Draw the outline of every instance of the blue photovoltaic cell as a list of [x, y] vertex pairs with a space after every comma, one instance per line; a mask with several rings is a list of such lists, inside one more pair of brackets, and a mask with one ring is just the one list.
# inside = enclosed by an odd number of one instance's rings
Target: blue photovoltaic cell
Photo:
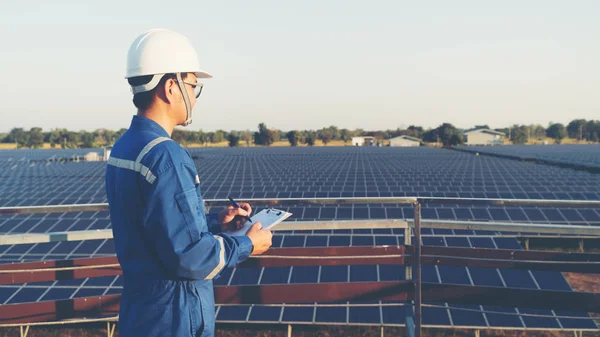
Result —
[[326, 236], [308, 236], [306, 242], [306, 247], [326, 247], [327, 245], [328, 237]]
[[220, 306], [217, 316], [217, 320], [222, 321], [246, 321], [248, 315], [249, 307], [247, 306]]
[[62, 288], [52, 287], [41, 299], [41, 301], [45, 301], [58, 300], [70, 298], [73, 295], [77, 288]]
[[391, 265], [380, 265], [378, 266], [380, 281], [397, 281], [406, 279], [406, 273], [405, 269], [401, 266]]
[[292, 267], [292, 274], [290, 283], [315, 283], [318, 281], [319, 271], [319, 267], [313, 266], [300, 266], [298, 267]]
[[546, 271], [532, 270], [531, 272], [536, 280], [541, 289], [545, 290], [566, 291], [573, 291], [569, 285], [562, 274], [563, 273], [552, 271]]
[[316, 309], [315, 322], [323, 322], [344, 323], [347, 321], [347, 307], [317, 307]]
[[[567, 311], [563, 311], [555, 310], [554, 313], [558, 316], [565, 316], [576, 317], [572, 319], [566, 318], [560, 318], [559, 320], [564, 329], [597, 329], [596, 325], [593, 322], [590, 318], [589, 314], [585, 313], [580, 313]], [[587, 318], [585, 319], [576, 319], [578, 318]]]
[[[448, 310], [443, 308], [431, 307], [424, 306], [422, 309], [422, 321], [423, 325], [446, 326], [451, 326]], [[440, 305], [439, 303], [435, 303], [435, 305]]]
[[[507, 327], [517, 327], [522, 328], [523, 324], [514, 308], [508, 308], [488, 306], [483, 306], [483, 310], [487, 311], [486, 315], [488, 322], [490, 326]], [[488, 313], [490, 312], [498, 312], [496, 313]]]
[[9, 286], [11, 287], [0, 287], [0, 304], [4, 303], [7, 299], [13, 295], [18, 289], [19, 291], [19, 287]]
[[350, 269], [350, 282], [377, 282], [377, 265], [353, 265], [349, 267]]
[[10, 299], [6, 304], [21, 303], [30, 302], [34, 302], [48, 289], [44, 288], [23, 288], [17, 292], [15, 296]]
[[81, 288], [75, 293], [74, 297], [83, 297], [98, 296], [103, 295], [104, 291], [105, 293], [106, 288]]
[[253, 306], [249, 317], [249, 321], [264, 322], [278, 322], [280, 318], [281, 314], [282, 308], [278, 307], [262, 306]]
[[329, 246], [350, 246], [350, 236], [330, 236], [329, 241]]
[[248, 285], [257, 284], [261, 272], [261, 268], [237, 268], [231, 279], [230, 284], [233, 285]]
[[349, 266], [322, 266], [320, 274], [320, 282], [348, 282], [348, 270]]
[[422, 281], [425, 282], [435, 283], [439, 283], [436, 266], [428, 265], [422, 265], [421, 271]]
[[411, 310], [411, 307], [399, 306], [383, 306], [381, 309], [382, 315], [382, 319], [384, 324], [394, 324], [396, 325], [401, 324], [405, 324], [406, 316], [406, 310]]
[[480, 313], [473, 311], [461, 310], [457, 308], [461, 308], [475, 310], [480, 310], [480, 306], [470, 305], [462, 305], [452, 304], [450, 307], [450, 312], [452, 317], [452, 321], [454, 326], [480, 326], [484, 327], [487, 326], [485, 319], [482, 313]]
[[[556, 329], [560, 327], [556, 318], [547, 317], [527, 316], [521, 316], [526, 326], [530, 328], [552, 328]], [[550, 310], [526, 309], [520, 308], [519, 311], [522, 314], [539, 315], [554, 316]]]
[[475, 286], [488, 286], [503, 287], [504, 285], [496, 269], [485, 268], [473, 267], [469, 267], [469, 272]]
[[480, 248], [495, 248], [494, 242], [491, 238], [487, 238], [471, 237], [469, 239], [473, 247]]
[[465, 267], [455, 266], [440, 265], [437, 266], [440, 276], [442, 283], [449, 284], [454, 284], [471, 285], [471, 283]]
[[313, 318], [315, 309], [314, 307], [285, 307], [284, 310], [282, 320], [284, 322], [313, 322]]
[[381, 324], [381, 312], [379, 307], [349, 307], [349, 322], [355, 323], [376, 324]]
[[529, 271], [512, 269], [501, 268], [499, 270], [505, 282], [507, 287], [512, 288], [517, 288], [538, 289], [530, 275]]
[[284, 284], [288, 283], [291, 267], [270, 267], [263, 269], [263, 273], [261, 279], [261, 284]]

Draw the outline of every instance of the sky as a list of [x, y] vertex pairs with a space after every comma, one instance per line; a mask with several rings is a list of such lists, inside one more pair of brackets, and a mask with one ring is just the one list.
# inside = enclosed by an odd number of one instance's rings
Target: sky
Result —
[[273, 0], [235, 1], [112, 1], [1, 0], [0, 5], [0, 133], [15, 127], [67, 128], [74, 130], [114, 129], [127, 128], [136, 110], [131, 102], [132, 95], [124, 78], [127, 49], [137, 36], [154, 27], [171, 29], [188, 37], [198, 52], [202, 68], [215, 76], [204, 81], [204, 89], [194, 110], [194, 122], [186, 129], [207, 131], [256, 129], [259, 122], [281, 130], [314, 129], [334, 125], [342, 128], [374, 130], [403, 128], [413, 124], [431, 128], [447, 121], [462, 129], [485, 123], [495, 128], [516, 124], [567, 122], [575, 118], [600, 119], [600, 1], [512, 1], [445, 0], [433, 1]]

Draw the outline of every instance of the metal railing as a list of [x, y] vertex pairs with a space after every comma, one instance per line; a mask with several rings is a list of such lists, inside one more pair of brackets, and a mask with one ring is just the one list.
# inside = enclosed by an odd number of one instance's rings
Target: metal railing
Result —
[[[410, 229], [414, 228], [415, 243], [414, 252], [415, 262], [409, 272], [407, 265], [407, 279], [412, 278], [414, 286], [414, 336], [420, 336], [422, 324], [421, 257], [422, 253], [421, 240], [421, 227], [432, 228], [482, 230], [535, 233], [571, 234], [594, 236], [600, 236], [600, 226], [561, 225], [538, 223], [505, 223], [473, 221], [421, 220], [421, 208], [422, 204], [480, 205], [514, 207], [522, 206], [535, 207], [600, 208], [600, 201], [580, 200], [557, 200], [446, 198], [389, 197], [385, 198], [321, 198], [279, 199], [249, 199], [245, 201], [261, 206], [277, 207], [327, 205], [372, 204], [397, 204], [412, 205], [414, 209], [414, 217], [413, 221], [395, 220], [327, 221], [287, 221], [274, 228], [274, 230], [354, 229], [363, 228], [405, 228], [405, 245], [411, 245], [411, 234]], [[58, 233], [6, 235], [0, 239], [0, 244], [14, 244], [112, 238], [112, 230], [93, 231], [66, 232]], [[108, 211], [108, 204], [98, 204], [8, 207], [0, 207], [0, 214], [26, 214]], [[210, 208], [229, 205], [229, 201], [222, 199], [205, 200]]]

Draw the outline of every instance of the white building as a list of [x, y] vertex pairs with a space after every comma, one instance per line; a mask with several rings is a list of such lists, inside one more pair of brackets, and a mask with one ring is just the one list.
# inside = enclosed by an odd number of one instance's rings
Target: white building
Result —
[[90, 162], [88, 161], [93, 161], [93, 162], [97, 161], [101, 161], [102, 158], [100, 156], [97, 152], [89, 152], [84, 156], [84, 160]]
[[503, 138], [506, 137], [504, 133], [492, 130], [486, 129], [478, 129], [470, 131], [464, 133], [466, 140], [466, 145], [500, 145], [504, 144]]
[[395, 147], [417, 147], [421, 145], [421, 141], [420, 139], [404, 135], [389, 139], [390, 145], [390, 146]]
[[106, 146], [108, 147], [104, 147], [103, 160], [107, 162], [110, 157], [110, 155], [112, 150], [112, 146]]
[[370, 146], [374, 145], [375, 141], [374, 137], [352, 137], [352, 146]]

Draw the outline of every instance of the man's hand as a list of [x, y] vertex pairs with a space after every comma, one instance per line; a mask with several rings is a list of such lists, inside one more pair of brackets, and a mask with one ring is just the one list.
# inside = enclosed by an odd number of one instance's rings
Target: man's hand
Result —
[[263, 230], [260, 222], [257, 222], [249, 229], [246, 235], [250, 238], [253, 244], [254, 248], [251, 255], [259, 255], [265, 252], [271, 247], [272, 243], [272, 232], [269, 230]]
[[239, 204], [239, 208], [232, 206], [227, 207], [226, 209], [220, 212], [218, 218], [221, 225], [221, 231], [224, 232], [237, 230], [242, 228], [247, 221], [243, 216], [250, 216], [252, 212], [251, 204], [241, 202], [237, 204]]

